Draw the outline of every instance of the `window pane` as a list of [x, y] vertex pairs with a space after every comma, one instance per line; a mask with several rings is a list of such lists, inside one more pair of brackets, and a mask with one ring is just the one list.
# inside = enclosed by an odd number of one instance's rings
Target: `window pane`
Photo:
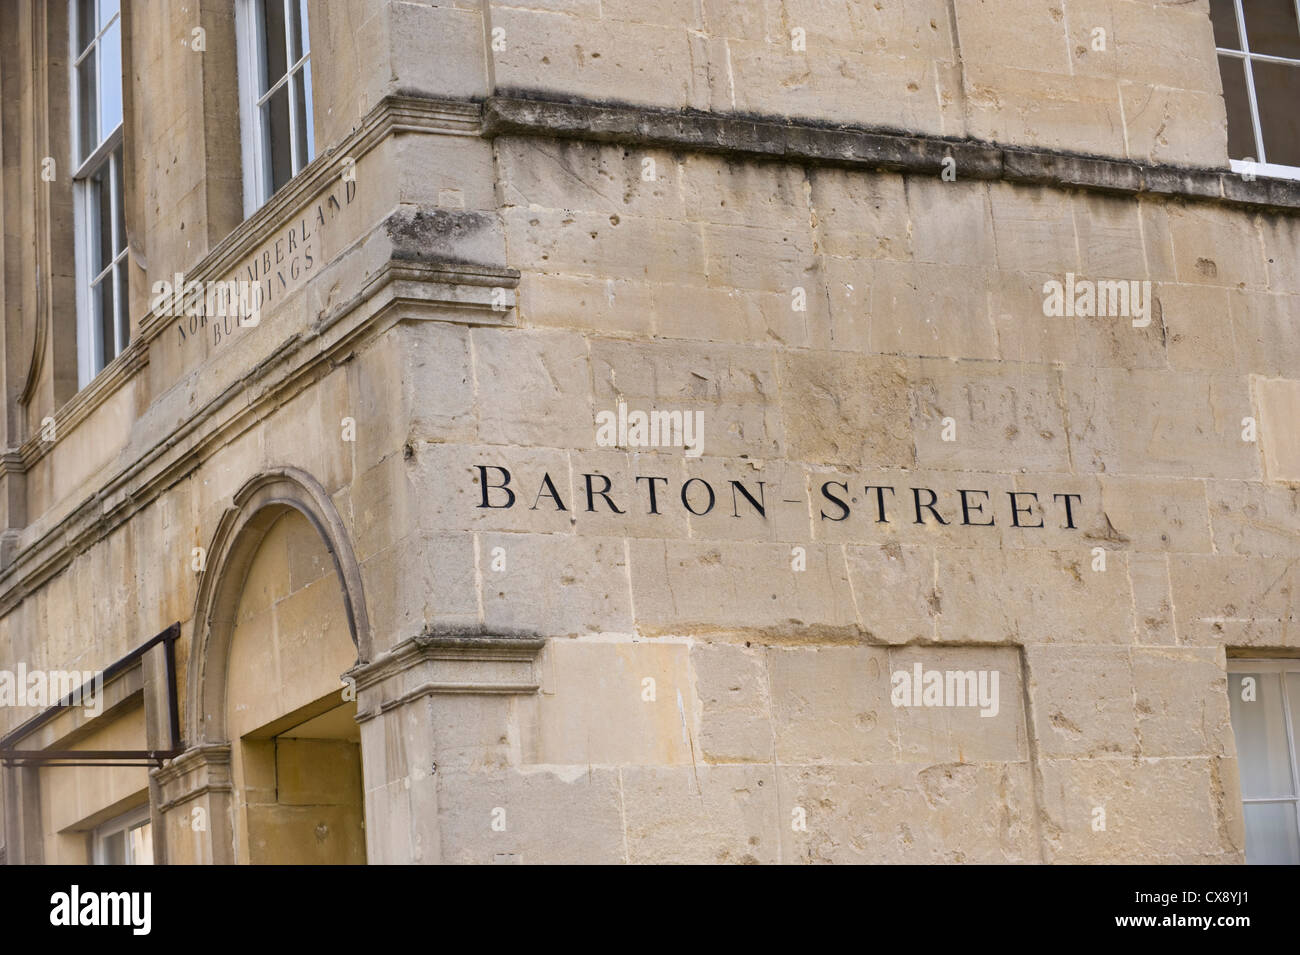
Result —
[[[1291, 719], [1292, 732], [1300, 735], [1300, 672], [1288, 672], [1285, 677], [1287, 682], [1286, 687]], [[1293, 746], [1300, 752], [1300, 743], [1293, 739]]]
[[1258, 111], [1266, 158], [1269, 163], [1300, 167], [1300, 111], [1297, 107], [1297, 101], [1300, 97], [1300, 66], [1256, 61], [1252, 63]]
[[130, 864], [137, 865], [153, 865], [153, 858], [151, 828], [151, 824], [146, 823], [130, 830], [128, 835], [130, 851]]
[[1244, 805], [1246, 833], [1246, 855], [1248, 864], [1300, 864], [1300, 835], [1297, 831], [1297, 820], [1295, 803], [1279, 803], [1249, 804]]
[[91, 259], [90, 278], [94, 278], [111, 262], [113, 255], [111, 232], [113, 219], [112, 215], [109, 179], [109, 163], [104, 163], [97, 168], [90, 178], [90, 212], [88, 225], [92, 255]]
[[1227, 49], [1241, 49], [1239, 42], [1234, 0], [1211, 0], [1210, 11], [1216, 47]]
[[[1237, 747], [1242, 795], [1246, 799], [1294, 795], [1289, 752], [1282, 704], [1280, 675], [1276, 673], [1233, 673], [1229, 674], [1228, 687], [1231, 720]], [[1242, 700], [1243, 695], [1250, 695], [1248, 680], [1254, 680], [1254, 700]]]
[[1246, 32], [1251, 52], [1291, 58], [1300, 58], [1300, 27], [1297, 23], [1294, 0], [1247, 0], [1243, 4]]
[[271, 88], [287, 71], [285, 26], [283, 0], [263, 0], [264, 48], [265, 81], [260, 92]]
[[111, 18], [118, 13], [119, 8], [119, 4], [118, 0], [99, 0], [99, 25], [101, 28], [108, 23]]
[[114, 354], [125, 348], [129, 340], [129, 322], [127, 272], [127, 263], [124, 258], [115, 268], [116, 322], [119, 347], [114, 347]]
[[1219, 60], [1228, 124], [1228, 156], [1234, 159], [1259, 158], [1255, 142], [1246, 84], [1243, 59], [1221, 56]]
[[121, 124], [123, 115], [122, 98], [122, 71], [120, 25], [119, 19], [105, 32], [97, 48], [103, 65], [100, 74], [101, 90], [101, 107], [103, 138], [105, 138]]
[[96, 314], [96, 333], [98, 337], [97, 347], [94, 355], [96, 372], [102, 369], [114, 356], [114, 332], [115, 314], [113, 273], [109, 272], [92, 291], [92, 298], [95, 302]]
[[120, 831], [104, 837], [102, 841], [103, 863], [110, 865], [120, 865], [126, 863], [124, 834]]
[[122, 149], [120, 145], [114, 154], [113, 171], [113, 178], [114, 196], [116, 211], [113, 245], [114, 256], [124, 248], [126, 244], [125, 237], [126, 233], [124, 219], [124, 205], [123, 158]]
[[261, 108], [264, 136], [269, 160], [267, 164], [270, 177], [270, 192], [274, 193], [292, 178], [288, 84], [279, 88]]
[[76, 47], [78, 54], [85, 50], [94, 37], [97, 31], [95, 15], [95, 0], [78, 0], [76, 14]]
[[294, 76], [298, 107], [296, 116], [298, 153], [295, 169], [300, 169], [308, 164], [314, 157], [314, 138], [312, 116], [310, 70], [308, 61]]
[[299, 0], [289, 0], [290, 12], [289, 37], [290, 47], [290, 65], [297, 62], [303, 55], [309, 47], [305, 32], [306, 12]]
[[84, 161], [99, 143], [98, 129], [97, 96], [97, 77], [96, 51], [92, 49], [77, 68], [78, 77], [79, 143], [80, 150], [79, 161]]

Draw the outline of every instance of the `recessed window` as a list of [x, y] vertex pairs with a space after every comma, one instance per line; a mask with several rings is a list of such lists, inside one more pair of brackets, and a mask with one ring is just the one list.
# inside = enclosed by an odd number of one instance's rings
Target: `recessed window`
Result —
[[129, 335], [122, 137], [123, 119], [121, 20], [117, 0], [71, 0], [71, 18], [73, 147], [76, 169], [73, 178], [77, 289], [79, 380], [83, 387], [127, 346]]
[[1254, 864], [1300, 864], [1300, 762], [1297, 758], [1296, 730], [1300, 727], [1300, 660], [1278, 661], [1229, 660], [1228, 683], [1230, 710], [1236, 745], [1246, 831], [1246, 862]]
[[1296, 105], [1300, 82], [1300, 4], [1295, 0], [1211, 0], [1211, 15], [1227, 113], [1229, 157], [1234, 171], [1267, 176], [1300, 179], [1300, 111]]
[[237, 26], [240, 37], [240, 79], [246, 216], [255, 211], [314, 158], [315, 152], [307, 0], [242, 0], [237, 10]]
[[95, 865], [153, 865], [152, 835], [149, 809], [146, 805], [96, 828], [93, 833], [93, 860]]

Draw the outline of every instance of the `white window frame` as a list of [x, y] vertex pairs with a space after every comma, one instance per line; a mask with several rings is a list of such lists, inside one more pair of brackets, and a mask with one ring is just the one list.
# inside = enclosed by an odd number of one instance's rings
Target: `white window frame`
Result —
[[[76, 158], [82, 154], [80, 85], [77, 70], [82, 60], [92, 49], [96, 57], [96, 111], [102, 108], [102, 37], [116, 21], [119, 25], [118, 38], [122, 43], [121, 6], [107, 23], [100, 25], [95, 37], [83, 52], [78, 50], [78, 0], [68, 0], [69, 75], [72, 158], [76, 168], [73, 174], [74, 238], [74, 268], [76, 284], [78, 375], [79, 388], [84, 387], [125, 349], [129, 338], [129, 300], [125, 290], [114, 289], [113, 346], [103, 365], [97, 367], [99, 353], [107, 352], [101, 339], [103, 323], [95, 318], [96, 303], [91, 295], [92, 284], [101, 280], [126, 260], [128, 244], [125, 235], [121, 236], [121, 248], [96, 275], [90, 274], [90, 264], [97, 251], [99, 233], [90, 227], [98, 211], [94, 204], [91, 177], [103, 169], [110, 196], [110, 234], [116, 227], [124, 198], [116, 189], [119, 174], [116, 152], [123, 142], [124, 120], [104, 138], [83, 162], [76, 164]], [[119, 96], [123, 95], [123, 78], [118, 76]], [[96, 131], [102, 127], [102, 116], [96, 116]], [[110, 248], [117, 243], [110, 239]]]
[[[1297, 817], [1297, 831], [1300, 832], [1300, 749], [1296, 734], [1300, 728], [1294, 725], [1288, 693], [1286, 675], [1290, 673], [1300, 674], [1300, 659], [1254, 659], [1233, 657], [1227, 660], [1227, 672], [1230, 677], [1237, 674], [1278, 673], [1284, 722], [1290, 759], [1293, 795], [1288, 797], [1268, 797], [1242, 798], [1243, 805], [1256, 804], [1292, 803]], [[1233, 692], [1233, 682], [1229, 679], [1229, 692]]]
[[[1216, 47], [1216, 56], [1225, 56], [1244, 62], [1246, 89], [1257, 158], [1253, 160], [1230, 159], [1230, 167], [1234, 173], [1275, 178], [1300, 180], [1300, 167], [1268, 163], [1266, 154], [1260, 121], [1252, 67], [1254, 61], [1293, 65], [1300, 69], [1300, 59], [1281, 57], [1251, 52], [1247, 35], [1242, 0], [1232, 0], [1241, 51]], [[1300, 33], [1300, 0], [1295, 0], [1298, 33]]]
[[[124, 852], [127, 865], [153, 865], [152, 858], [147, 862], [138, 862], [132, 856], [132, 847], [129, 832], [144, 825], [151, 825], [150, 805], [146, 803], [138, 808], [115, 818], [95, 828], [92, 832], [92, 861], [94, 865], [104, 865], [109, 864], [106, 860], [107, 855], [104, 844], [108, 837], [119, 833], [123, 835]], [[151, 846], [153, 835], [151, 831]]]
[[[313, 116], [306, 115], [309, 142], [304, 150], [305, 162], [300, 166], [297, 118], [300, 112], [307, 112], [306, 104], [300, 103], [294, 77], [300, 71], [311, 69], [310, 19], [304, 17], [302, 43], [305, 52], [296, 60], [291, 61], [290, 35], [291, 11], [298, 0], [238, 0], [235, 11], [236, 19], [242, 162], [245, 218], [253, 214], [272, 197], [273, 191], [269, 137], [261, 122], [261, 106], [283, 86], [287, 86], [289, 106], [290, 165], [292, 178], [315, 158]], [[260, 92], [265, 74], [265, 28], [264, 7], [267, 2], [283, 4], [287, 68], [284, 76], [264, 93]]]

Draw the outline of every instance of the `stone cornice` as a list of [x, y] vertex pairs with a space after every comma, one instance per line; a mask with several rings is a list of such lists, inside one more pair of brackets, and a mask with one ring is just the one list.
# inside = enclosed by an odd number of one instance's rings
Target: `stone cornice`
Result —
[[434, 694], [525, 695], [537, 692], [540, 686], [536, 671], [536, 661], [546, 643], [546, 639], [531, 633], [477, 632], [464, 631], [434, 632], [426, 631], [406, 640], [367, 663], [358, 665], [343, 675], [354, 683], [358, 692], [358, 722], [365, 722], [383, 713], [425, 696]]
[[736, 156], [894, 171], [938, 176], [946, 159], [952, 157], [959, 178], [1006, 181], [1123, 195], [1200, 200], [1294, 214], [1300, 212], [1300, 181], [1259, 178], [1251, 182], [1228, 170], [1172, 166], [992, 143], [762, 116], [754, 116], [539, 98], [529, 92], [511, 96], [493, 96], [484, 102], [483, 136], [519, 135], [590, 140], [632, 145], [712, 152]]
[[431, 632], [427, 630], [406, 640], [367, 663], [356, 666], [345, 675], [353, 680], [360, 691], [383, 682], [421, 662], [456, 660], [533, 662], [546, 639], [530, 633], [525, 634], [462, 632]]
[[231, 746], [227, 743], [209, 743], [192, 747], [150, 773], [160, 786], [162, 799], [158, 810], [165, 812], [178, 805], [208, 792], [233, 792], [231, 776]]
[[[65, 567], [75, 557], [201, 465], [202, 461], [348, 358], [364, 342], [400, 319], [420, 319], [440, 309], [452, 320], [463, 324], [508, 324], [514, 321], [514, 291], [520, 277], [515, 270], [465, 263], [416, 262], [390, 259], [362, 289], [321, 316], [312, 327], [295, 333], [201, 406], [196, 408], [136, 459], [124, 465], [96, 491], [15, 554], [12, 563], [0, 570], [0, 616]], [[505, 309], [494, 308], [491, 296], [498, 287], [505, 291]], [[411, 305], [414, 315], [395, 306]]]
[[[250, 217], [245, 220], [186, 272], [187, 280], [207, 281], [224, 279], [237, 264], [253, 253], [269, 232], [288, 215], [321, 191], [340, 173], [339, 164], [344, 157], [358, 160], [393, 133], [421, 133], [447, 135], [478, 136], [481, 128], [481, 105], [475, 102], [438, 100], [408, 96], [389, 96], [372, 108], [347, 138], [319, 156]], [[56, 434], [66, 433], [91, 414], [148, 363], [149, 344], [169, 326], [170, 316], [153, 310], [141, 318], [136, 335], [125, 349], [96, 377], [53, 414]], [[27, 468], [49, 450], [51, 444], [41, 440], [39, 429], [23, 443], [20, 450]]]

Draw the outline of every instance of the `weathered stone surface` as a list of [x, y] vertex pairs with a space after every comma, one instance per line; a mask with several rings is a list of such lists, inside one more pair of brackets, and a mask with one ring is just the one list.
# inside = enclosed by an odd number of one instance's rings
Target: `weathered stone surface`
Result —
[[1259, 442], [1262, 450], [1265, 476], [1272, 482], [1300, 483], [1300, 437], [1293, 425], [1300, 413], [1300, 380], [1252, 378], [1259, 410]]
[[795, 809], [805, 810], [808, 831], [793, 831], [787, 819], [782, 833], [784, 861], [803, 863], [997, 863], [1037, 861], [1038, 851], [1033, 823], [1033, 784], [1028, 764], [1002, 763], [967, 764], [950, 763], [921, 767], [916, 765], [856, 767], [783, 767], [780, 772], [781, 804], [786, 818]]
[[699, 702], [700, 750], [706, 761], [719, 763], [768, 762], [775, 758], [766, 650], [721, 643], [698, 643], [691, 647], [690, 662], [695, 678], [695, 695]]
[[[314, 158], [261, 206], [244, 201], [236, 23], [228, 9], [200, 5], [209, 45], [197, 72], [190, 15], [168, 5], [125, 5], [124, 155], [128, 344], [87, 384], [71, 154], [66, 45], [9, 41], [64, 32], [62, 4], [11, 4], [0, 9], [4, 93], [5, 183], [0, 209], [6, 240], [0, 466], [0, 667], [104, 667], [174, 622], [186, 752], [151, 785], [140, 767], [48, 769], [5, 782], [5, 861], [87, 863], [87, 832], [155, 796], [155, 848], [171, 862], [343, 861], [363, 850], [371, 862], [1242, 862], [1239, 754], [1226, 703], [1227, 661], [1255, 654], [1292, 659], [1300, 475], [1297, 186], [1231, 172], [1209, 5], [1099, 0], [788, 0], [780, 5], [688, 0], [454, 0], [449, 4], [311, 4]], [[31, 745], [167, 746], [157, 652], [112, 689], [145, 700], [96, 720], [65, 713], [29, 738]], [[149, 302], [158, 279], [242, 277], [254, 265], [274, 296], [255, 328], [166, 314]], [[1151, 282], [1149, 324], [1124, 315], [1044, 315], [1045, 283], [1076, 280]], [[665, 442], [611, 446], [595, 416], [627, 409], [704, 415], [700, 456]], [[897, 706], [895, 678], [916, 668], [999, 680], [993, 701]], [[42, 708], [0, 706], [5, 732]], [[337, 713], [345, 667], [359, 694]]]
[[906, 401], [906, 372], [903, 363], [893, 359], [829, 353], [803, 352], [784, 355], [777, 370], [781, 391], [782, 423], [794, 460], [859, 467], [882, 459], [895, 460], [911, 454]]
[[647, 767], [624, 770], [621, 774], [629, 862], [648, 864], [758, 864], [779, 862], [781, 823], [774, 766], [702, 766], [690, 768]]
[[893, 711], [888, 702], [889, 676], [889, 654], [884, 648], [848, 647], [771, 649], [768, 658], [772, 699], [772, 713], [777, 763], [873, 763], [894, 761], [898, 740]]
[[[1225, 792], [1223, 766], [1234, 761], [1204, 758], [1144, 760], [1114, 758], [1085, 760], [1048, 760], [1043, 763], [1044, 861], [1066, 864], [1132, 862], [1135, 846], [1140, 846], [1144, 860], [1157, 863], [1242, 862], [1244, 836], [1239, 815], [1228, 807], [1237, 795]], [[1098, 809], [1104, 810], [1104, 830], [1094, 829]]]

